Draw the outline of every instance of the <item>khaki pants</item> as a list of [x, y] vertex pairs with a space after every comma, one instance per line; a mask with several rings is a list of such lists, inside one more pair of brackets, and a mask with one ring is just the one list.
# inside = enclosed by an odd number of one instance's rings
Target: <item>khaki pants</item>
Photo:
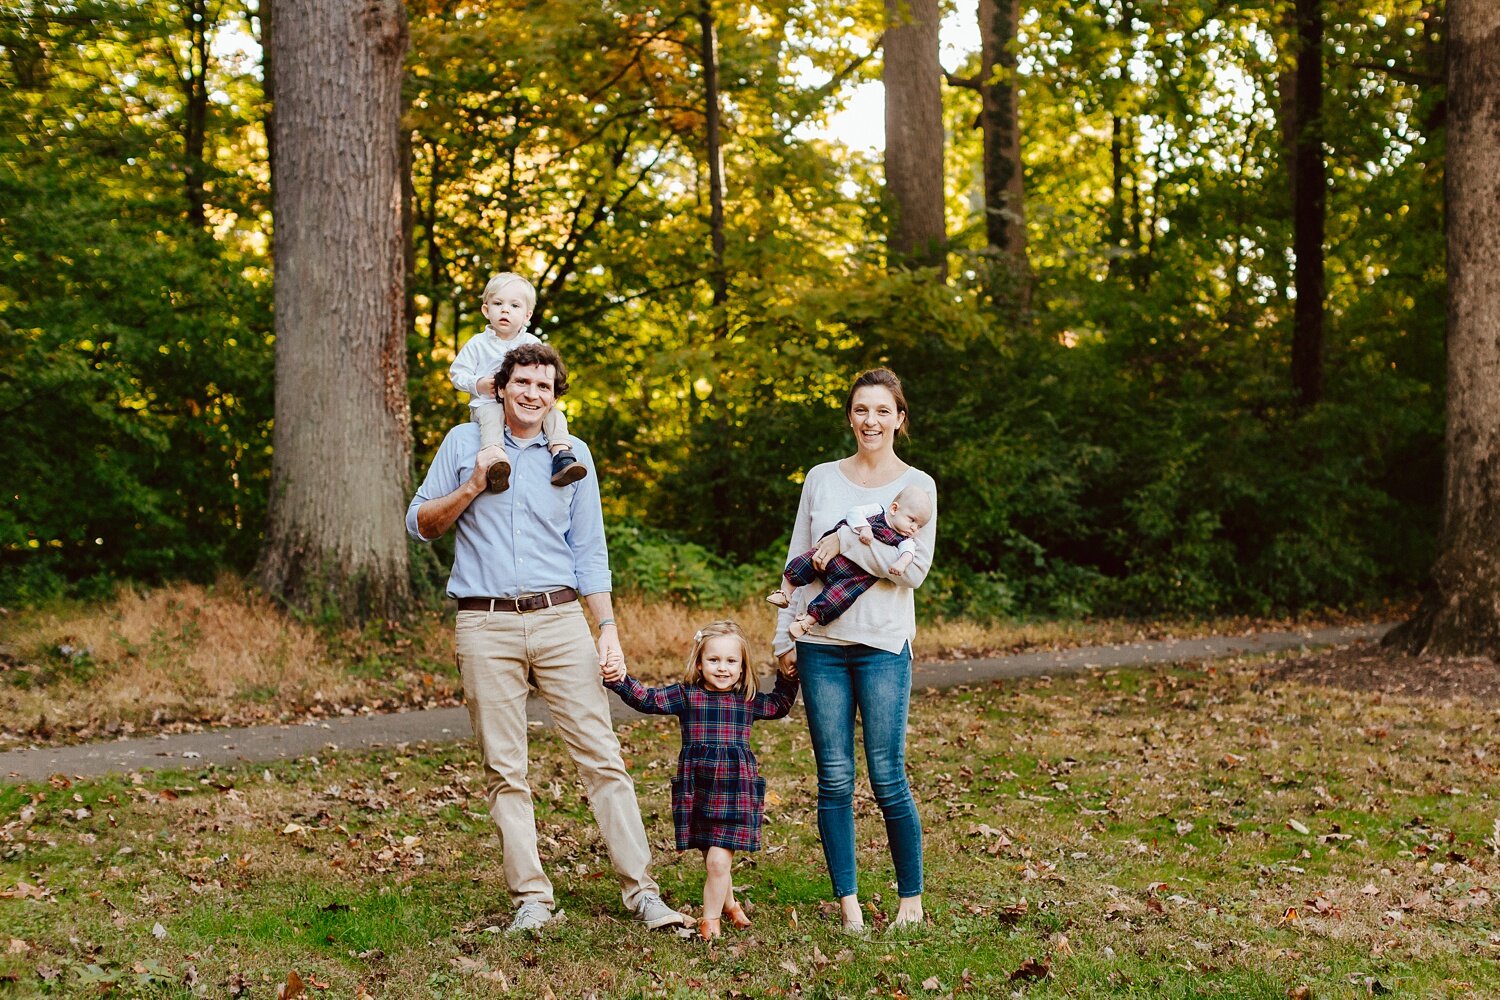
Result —
[[[503, 446], [504, 414], [503, 405], [497, 402], [471, 407], [472, 420], [479, 425], [481, 434], [481, 448], [492, 446]], [[555, 405], [548, 408], [543, 417], [542, 429], [548, 440], [549, 451], [558, 444], [570, 446], [568, 439], [568, 425], [564, 415]]]
[[529, 689], [534, 686], [548, 705], [556, 727], [572, 755], [621, 884], [625, 906], [633, 911], [642, 894], [660, 892], [648, 872], [650, 854], [633, 782], [625, 768], [600, 677], [595, 646], [578, 601], [529, 613], [462, 611], [457, 615], [456, 646], [471, 722], [481, 750], [490, 812], [502, 835], [504, 873], [514, 903], [537, 902], [553, 907], [554, 892], [539, 859], [533, 804], [528, 782], [528, 731], [525, 710]]

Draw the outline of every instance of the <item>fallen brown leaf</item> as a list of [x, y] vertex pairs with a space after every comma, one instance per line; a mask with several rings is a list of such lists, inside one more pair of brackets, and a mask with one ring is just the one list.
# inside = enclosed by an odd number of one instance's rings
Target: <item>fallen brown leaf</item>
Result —
[[1021, 964], [1008, 978], [1012, 981], [1020, 981], [1039, 980], [1047, 977], [1050, 973], [1050, 961], [1045, 959], [1041, 960], [1028, 957]]

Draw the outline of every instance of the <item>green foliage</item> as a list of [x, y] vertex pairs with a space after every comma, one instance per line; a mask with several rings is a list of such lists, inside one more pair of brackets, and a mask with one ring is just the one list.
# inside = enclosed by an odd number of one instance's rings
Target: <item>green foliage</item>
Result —
[[609, 525], [610, 556], [616, 589], [676, 603], [691, 605], [734, 605], [759, 589], [766, 589], [766, 580], [775, 578], [775, 568], [784, 559], [785, 543], [764, 552], [752, 563], [738, 564], [702, 546], [634, 521]]
[[[489, 274], [509, 267], [533, 276], [542, 294], [534, 325], [569, 361], [575, 388], [562, 405], [599, 460], [619, 586], [686, 602], [726, 600], [754, 591], [780, 563], [805, 469], [852, 450], [839, 410], [854, 371], [888, 363], [906, 379], [913, 410], [908, 459], [935, 474], [941, 491], [938, 561], [919, 597], [925, 614], [1007, 615], [1285, 610], [1351, 603], [1410, 587], [1427, 565], [1435, 529], [1443, 396], [1442, 8], [1416, 0], [1325, 5], [1329, 44], [1323, 126], [1329, 159], [1326, 400], [1300, 411], [1289, 393], [1291, 206], [1279, 113], [1288, 37], [1273, 5], [1189, 0], [1156, 10], [1118, 0], [1028, 8], [1017, 39], [1031, 295], [1021, 309], [1014, 277], [982, 247], [974, 92], [945, 90], [952, 283], [884, 270], [879, 163], [810, 132], [878, 71], [881, 4], [717, 6], [729, 301], [712, 300], [697, 6], [561, 2], [413, 5], [407, 84], [412, 264], [408, 372], [416, 475], [466, 406], [445, 375], [460, 342], [480, 329], [478, 294]], [[204, 577], [253, 562], [266, 501], [272, 368], [267, 160], [254, 5], [212, 7], [210, 60], [193, 63], [190, 4], [70, 5], [70, 13], [31, 3], [0, 11], [0, 373], [0, 463], [9, 484], [0, 514], [0, 601], [33, 603], [65, 591], [102, 591], [116, 578]], [[417, 547], [412, 579], [435, 602], [452, 548]], [[188, 106], [198, 77], [211, 93], [200, 135]], [[192, 177], [200, 181], [204, 225], [193, 225]]]
[[101, 191], [85, 179], [52, 178], [45, 186], [0, 175], [0, 199], [17, 206], [0, 229], [0, 253], [9, 263], [0, 282], [0, 353], [7, 376], [0, 380], [0, 412], [26, 432], [0, 436], [0, 465], [19, 487], [11, 502], [0, 508], [1, 597], [39, 597], [45, 570], [72, 581], [123, 570], [136, 578], [211, 577], [223, 566], [248, 566], [264, 501], [270, 390], [270, 356], [266, 289], [246, 281], [205, 235], [162, 225], [148, 205], [114, 201], [101, 213]]
[[[170, 169], [176, 111], [153, 117], [135, 113], [166, 95], [151, 89], [152, 73], [171, 62], [171, 31], [153, 5], [123, 22], [90, 19], [91, 8], [49, 24], [43, 14], [6, 16], [7, 38], [48, 27], [54, 34], [41, 62], [0, 99], [4, 119], [14, 125], [0, 141], [0, 201], [8, 206], [0, 234], [0, 413], [14, 432], [0, 436], [0, 464], [14, 488], [0, 512], [0, 600], [32, 602], [57, 593], [63, 585], [97, 591], [121, 574], [138, 579], [211, 578], [224, 566], [247, 568], [254, 556], [265, 498], [271, 390], [269, 288], [260, 269], [245, 261], [231, 214], [222, 217], [220, 238], [188, 225], [180, 201], [167, 208], [157, 196], [172, 181], [152, 172]], [[120, 89], [98, 87], [91, 73], [117, 71], [127, 58], [135, 72]], [[55, 121], [57, 104], [73, 107], [82, 126], [69, 132]]]

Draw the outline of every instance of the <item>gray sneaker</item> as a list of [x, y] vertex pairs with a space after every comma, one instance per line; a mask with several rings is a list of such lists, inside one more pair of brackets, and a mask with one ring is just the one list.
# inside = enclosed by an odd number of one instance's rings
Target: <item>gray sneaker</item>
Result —
[[552, 911], [543, 903], [532, 901], [527, 901], [520, 906], [506, 932], [509, 935], [529, 932], [534, 934], [539, 932], [552, 918]]
[[678, 911], [671, 908], [656, 894], [649, 893], [642, 896], [635, 908], [636, 916], [650, 929], [654, 930], [672, 926], [684, 926], [690, 923], [690, 919]]

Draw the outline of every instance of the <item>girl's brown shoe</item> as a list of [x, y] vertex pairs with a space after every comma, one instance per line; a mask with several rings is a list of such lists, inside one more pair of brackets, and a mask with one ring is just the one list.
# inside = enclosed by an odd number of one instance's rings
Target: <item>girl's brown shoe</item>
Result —
[[724, 914], [736, 929], [745, 929], [751, 926], [752, 922], [741, 905], [736, 902], [727, 904], [724, 908]]

